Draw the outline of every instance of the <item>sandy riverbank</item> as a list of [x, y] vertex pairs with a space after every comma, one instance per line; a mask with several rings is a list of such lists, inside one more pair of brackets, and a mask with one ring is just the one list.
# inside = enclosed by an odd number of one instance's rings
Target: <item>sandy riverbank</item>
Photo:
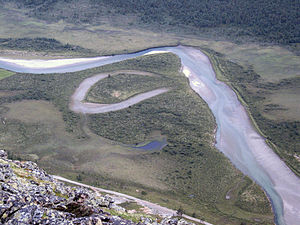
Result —
[[61, 59], [41, 60], [34, 59], [32, 60], [14, 59], [4, 58], [0, 57], [0, 61], [6, 62], [17, 66], [21, 66], [26, 68], [39, 69], [53, 68], [58, 67], [72, 65], [79, 63], [93, 62], [99, 60], [104, 59], [109, 57], [101, 57], [85, 58], [81, 58]]

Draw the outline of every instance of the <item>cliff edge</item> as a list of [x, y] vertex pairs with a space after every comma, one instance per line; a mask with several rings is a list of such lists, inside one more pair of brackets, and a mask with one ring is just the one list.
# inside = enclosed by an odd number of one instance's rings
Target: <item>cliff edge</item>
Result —
[[178, 225], [188, 225], [189, 223], [182, 219], [168, 217], [164, 218], [156, 217], [152, 215], [132, 214], [128, 215], [127, 210], [115, 204], [114, 198], [108, 195], [104, 195], [85, 188], [74, 186], [70, 186], [58, 181], [37, 166], [37, 164], [29, 161], [23, 161], [11, 160], [7, 158], [7, 154], [4, 150], [0, 150], [0, 224], [82, 224], [99, 225], [112, 224], [123, 225], [144, 224], [163, 225], [167, 224]]

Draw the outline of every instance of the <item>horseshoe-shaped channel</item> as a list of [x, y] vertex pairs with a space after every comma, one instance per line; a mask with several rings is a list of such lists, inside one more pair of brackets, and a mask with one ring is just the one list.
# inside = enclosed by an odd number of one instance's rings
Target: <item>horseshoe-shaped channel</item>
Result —
[[122, 70], [120, 71], [110, 72], [98, 74], [91, 77], [87, 78], [81, 82], [79, 86], [71, 97], [71, 101], [69, 106], [71, 110], [78, 113], [89, 114], [102, 113], [121, 110], [145, 100], [164, 93], [170, 90], [170, 88], [161, 88], [139, 94], [136, 95], [118, 103], [108, 104], [104, 104], [85, 102], [85, 98], [88, 92], [92, 86], [101, 80], [108, 77], [109, 75], [113, 76], [117, 76], [119, 74], [131, 74], [145, 76], [156, 76], [156, 75], [148, 72], [140, 71], [126, 71]]

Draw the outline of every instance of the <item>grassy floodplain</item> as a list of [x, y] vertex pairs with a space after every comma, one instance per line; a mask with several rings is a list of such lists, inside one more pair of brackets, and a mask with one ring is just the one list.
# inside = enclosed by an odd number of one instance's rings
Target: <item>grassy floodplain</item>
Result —
[[[11, 96], [1, 97], [1, 146], [9, 151], [12, 157], [34, 160], [49, 172], [58, 174], [87, 183], [113, 189], [157, 202], [176, 209], [181, 206], [187, 213], [218, 224], [237, 224], [245, 222], [255, 223], [254, 218], [259, 219], [261, 224], [269, 224], [272, 220], [269, 202], [263, 192], [251, 181], [235, 169], [226, 157], [214, 148], [214, 120], [205, 102], [190, 89], [186, 78], [179, 71], [181, 62], [174, 54], [161, 54], [143, 57], [75, 73], [39, 75], [27, 74], [17, 74], [0, 81], [0, 92], [10, 92]], [[145, 71], [156, 74], [173, 89], [169, 92], [144, 101], [127, 109], [116, 112], [87, 116], [75, 114], [68, 109], [69, 98], [82, 80], [97, 73], [129, 69]], [[166, 137], [169, 145], [159, 152], [150, 152], [131, 149], [119, 143], [133, 143], [162, 137]], [[153, 79], [152, 82], [162, 85], [159, 80]], [[142, 93], [148, 86], [141, 86]], [[230, 200], [225, 199], [226, 194], [231, 196]], [[101, 80], [94, 88], [101, 84]]]
[[[27, 16], [26, 11], [8, 4], [0, 9], [0, 28], [1, 38], [34, 38], [41, 37], [54, 38], [61, 42], [58, 47], [80, 46], [79, 51], [61, 51], [53, 49], [23, 48], [16, 41], [14, 46], [2, 46], [0, 50], [1, 56], [20, 58], [52, 58], [105, 55], [131, 52], [157, 46], [182, 44], [195, 46], [206, 50], [212, 61], [220, 79], [226, 81], [233, 87], [247, 107], [262, 134], [266, 136], [271, 146], [295, 172], [299, 172], [300, 156], [298, 151], [299, 117], [299, 108], [298, 97], [300, 93], [299, 86], [300, 57], [290, 50], [299, 51], [299, 43], [289, 47], [269, 44], [248, 43], [247, 38], [231, 36], [230, 40], [220, 39], [213, 29], [209, 35], [198, 32], [183, 32], [177, 27], [168, 32], [157, 31], [154, 25], [140, 26], [134, 22], [134, 17], [118, 15], [101, 17], [101, 23], [97, 24], [80, 23], [76, 24], [62, 19], [58, 21], [47, 21]], [[219, 224], [237, 224], [242, 220], [236, 218], [254, 218], [253, 213], [246, 213], [266, 203], [260, 189], [252, 199], [257, 186], [251, 186], [246, 177], [232, 183], [229, 192], [232, 196], [231, 201], [197, 204], [181, 192], [179, 200], [173, 198], [174, 193], [166, 189], [165, 181], [154, 178], [161, 176], [161, 171], [155, 171], [154, 167], [167, 163], [162, 160], [152, 167], [146, 164], [133, 164], [131, 159], [140, 154], [94, 134], [83, 124], [92, 120], [70, 112], [67, 107], [68, 99], [81, 80], [99, 71], [112, 71], [121, 67], [114, 65], [116, 67], [108, 66], [91, 72], [43, 76], [18, 74], [0, 81], [2, 88], [0, 92], [1, 112], [1, 147], [11, 150], [12, 156], [35, 160], [47, 170], [57, 173], [64, 171], [64, 175], [74, 179], [85, 179], [84, 182], [108, 187], [154, 200], [170, 206], [182, 207], [189, 213], [194, 213], [193, 208], [198, 209], [202, 217]], [[137, 138], [141, 139], [145, 138], [154, 139], [164, 134], [155, 131], [147, 136], [143, 135]], [[88, 161], [93, 157], [98, 160], [97, 166], [100, 172], [96, 173], [89, 168], [96, 163]], [[118, 167], [109, 161], [100, 160], [99, 154], [102, 158], [125, 162]], [[137, 192], [136, 188], [147, 191], [146, 197]], [[143, 176], [149, 170], [153, 174], [151, 178]], [[132, 171], [137, 171], [134, 178], [130, 179]], [[105, 101], [98, 94], [96, 101]], [[127, 182], [119, 178], [128, 177]], [[179, 184], [181, 179], [174, 176]], [[83, 167], [78, 161], [85, 162]], [[242, 211], [235, 206], [246, 209]], [[88, 52], [82, 49], [93, 49]], [[114, 23], [122, 20], [122, 24]], [[151, 187], [144, 185], [151, 183]], [[232, 43], [237, 40], [242, 42]], [[224, 189], [229, 188], [225, 184]], [[119, 138], [125, 140], [124, 136]]]
[[0, 69], [0, 80], [13, 75], [16, 73], [9, 71], [2, 69]]

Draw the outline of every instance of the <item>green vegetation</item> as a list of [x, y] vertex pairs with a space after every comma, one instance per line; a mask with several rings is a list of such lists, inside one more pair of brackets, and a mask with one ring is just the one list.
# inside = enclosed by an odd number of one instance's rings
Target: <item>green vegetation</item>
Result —
[[128, 98], [140, 93], [153, 90], [157, 88], [167, 87], [172, 85], [165, 77], [153, 74], [152, 76], [144, 75], [126, 74], [122, 74], [114, 75], [102, 80], [95, 85], [90, 90], [87, 95], [86, 100], [90, 102], [102, 103], [109, 104], [119, 102], [128, 99]]
[[[217, 34], [229, 37], [255, 37], [260, 40], [290, 44], [295, 43], [299, 43], [299, 18], [300, 6], [296, 2], [291, 0], [287, 1], [279, 0], [274, 1], [250, 0], [241, 1], [225, 0], [215, 0], [205, 1], [191, 0], [187, 2], [178, 0], [167, 1], [155, 0], [130, 0], [126, 1], [112, 0], [91, 0], [87, 1], [63, 0], [48, 1], [30, 0], [25, 1], [15, 1], [16, 7], [30, 9], [29, 14], [34, 17], [51, 22], [56, 22], [60, 20], [65, 20], [71, 23], [80, 24], [84, 23], [95, 24], [101, 24], [104, 16], [108, 17], [123, 16], [125, 21], [135, 26], [150, 26], [161, 29], [166, 28], [175, 30], [182, 29], [186, 25], [190, 31], [210, 32], [213, 28]], [[9, 2], [6, 0], [1, 0], [4, 2]]]
[[0, 80], [13, 75], [16, 73], [9, 71], [2, 69], [0, 69]]
[[235, 204], [244, 210], [256, 213], [270, 213], [270, 207], [266, 198], [265, 194], [259, 190], [258, 186], [252, 181], [250, 179], [246, 179], [245, 185], [243, 189], [240, 190], [239, 195], [240, 197]]
[[104, 211], [110, 213], [111, 215], [118, 216], [124, 219], [131, 221], [135, 223], [137, 223], [141, 222], [141, 217], [148, 218], [154, 220], [155, 220], [155, 218], [154, 216], [150, 216], [146, 214], [141, 212], [137, 213], [131, 213], [119, 211], [114, 210], [105, 208], [102, 208]]
[[[300, 149], [299, 137], [300, 129], [300, 125], [298, 112], [299, 108], [299, 103], [297, 103], [297, 95], [299, 96], [300, 77], [298, 76], [291, 78], [282, 79], [277, 82], [267, 82], [260, 77], [251, 67], [245, 68], [233, 62], [226, 60], [222, 54], [206, 49], [206, 50], [213, 62], [217, 74], [220, 79], [227, 82], [236, 92], [241, 100], [246, 106], [259, 132], [266, 137], [267, 141], [277, 153], [296, 174], [300, 175], [300, 165], [299, 161]], [[285, 95], [290, 97], [284, 98]]]
[[[179, 59], [174, 54], [159, 54], [146, 56], [80, 72], [60, 74], [17, 74], [0, 81], [0, 92], [11, 94], [0, 97], [0, 131], [1, 147], [9, 151], [11, 155], [25, 159], [34, 158], [41, 167], [54, 174], [59, 174], [74, 180], [79, 177], [85, 183], [116, 190], [156, 202], [175, 209], [181, 208], [187, 213], [218, 224], [238, 224], [242, 221], [256, 223], [253, 218], [258, 218], [261, 224], [270, 224], [273, 218], [271, 212], [254, 213], [241, 208], [235, 204], [240, 197], [239, 190], [247, 191], [246, 187], [239, 185], [245, 178], [231, 164], [228, 159], [213, 146], [214, 140], [214, 119], [204, 101], [190, 89], [186, 78], [178, 72], [180, 65]], [[82, 80], [98, 73], [118, 71], [119, 70], [139, 70], [154, 73], [163, 80], [167, 81], [173, 87], [170, 92], [144, 101], [127, 109], [111, 113], [87, 116], [76, 114], [68, 109], [69, 99]], [[149, 139], [158, 131], [167, 138], [169, 145], [159, 152], [147, 152], [125, 147], [118, 142], [132, 143]], [[236, 190], [230, 200], [225, 199], [226, 192], [237, 186]], [[254, 190], [256, 196], [265, 196], [259, 188], [255, 189], [249, 184], [249, 188]], [[265, 197], [260, 200], [269, 205]], [[244, 205], [249, 199], [242, 199]], [[95, 135], [91, 130], [102, 136]], [[249, 190], [250, 196], [254, 193]]]
[[[29, 57], [55, 56], [56, 50], [60, 55], [94, 55], [83, 49], [92, 49], [100, 55], [113, 54], [136, 51], [150, 47], [166, 45], [175, 45], [179, 43], [212, 49], [223, 54], [209, 53], [219, 77], [228, 82], [246, 105], [258, 129], [267, 137], [267, 141], [297, 174], [300, 166], [299, 142], [299, 134], [299, 57], [288, 50], [278, 46], [251, 44], [246, 42], [253, 39], [287, 44], [295, 50], [299, 49], [299, 4], [280, 1], [241, 1], [234, 4], [230, 1], [190, 1], [189, 3], [176, 1], [98, 1], [89, 0], [17, 1], [0, 0], [0, 33], [5, 45], [0, 49], [2, 55]], [[189, 161], [174, 163], [183, 152], [176, 153], [168, 147], [165, 152], [142, 154], [95, 135], [86, 126], [86, 122], [91, 120], [68, 110], [68, 100], [74, 90], [83, 79], [96, 73], [131, 68], [129, 64], [117, 64], [78, 73], [43, 75], [18, 74], [0, 81], [0, 127], [1, 147], [8, 149], [11, 157], [36, 161], [46, 170], [75, 179], [79, 177], [86, 183], [107, 187], [162, 203], [167, 206], [175, 208], [182, 206], [186, 212], [219, 224], [247, 222], [254, 223], [252, 218], [261, 218], [269, 224], [273, 217], [254, 214], [248, 206], [258, 204], [261, 209], [255, 212], [265, 212], [266, 199], [262, 200], [265, 204], [255, 203], [243, 193], [251, 193], [255, 196], [261, 196], [261, 190], [255, 188], [249, 183], [248, 190], [242, 185], [248, 181], [235, 171], [234, 176], [229, 175], [221, 181], [218, 173], [215, 185], [222, 185], [223, 189], [213, 202], [202, 204], [186, 196], [186, 190], [179, 190], [184, 182], [190, 183], [189, 170], [192, 170], [192, 179], [196, 180], [194, 170], [198, 174], [217, 173], [217, 166], [211, 168], [193, 169], [188, 168]], [[141, 131], [141, 135], [127, 140], [133, 141], [153, 138], [153, 134], [148, 132], [157, 126], [157, 117], [154, 124]], [[207, 179], [191, 185], [202, 191], [212, 186], [206, 185]], [[231, 199], [226, 201], [220, 197], [228, 190], [236, 188]], [[179, 184], [175, 199], [175, 192], [167, 189], [172, 179]], [[200, 123], [196, 130], [205, 129], [211, 141], [212, 129]], [[164, 95], [139, 104], [151, 104], [155, 101], [166, 99]], [[210, 151], [211, 146], [199, 146], [200, 151]], [[217, 41], [224, 38], [245, 44]], [[176, 90], [165, 95], [171, 97], [180, 92]], [[131, 119], [131, 108], [123, 111]], [[37, 36], [50, 38], [38, 42]], [[140, 106], [144, 110], [152, 110], [151, 106]], [[137, 186], [146, 196], [135, 192]], [[178, 174], [174, 173], [177, 168], [184, 167]], [[124, 134], [115, 140], [125, 140]], [[191, 166], [200, 165], [198, 159]], [[98, 125], [94, 123], [94, 130], [99, 129]], [[171, 179], [165, 181], [166, 173]], [[165, 75], [159, 78], [171, 79]], [[129, 127], [122, 127], [123, 133]], [[149, 113], [142, 111], [149, 118]], [[50, 41], [54, 38], [60, 42]], [[179, 125], [186, 123], [184, 119]], [[253, 190], [260, 192], [253, 194]], [[136, 125], [133, 132], [137, 131]]]
[[[102, 16], [102, 20], [100, 24], [75, 24], [62, 20], [55, 22], [44, 21], [28, 15], [30, 11], [23, 9], [18, 9], [11, 1], [10, 4], [2, 4], [0, 10], [0, 38], [8, 39], [11, 38], [18, 38], [23, 39], [24, 37], [32, 39], [43, 37], [50, 39], [54, 38], [64, 45], [80, 46], [86, 49], [91, 49], [97, 53], [97, 55], [109, 55], [119, 53], [131, 52], [136, 51], [150, 47], [162, 45], [176, 45], [178, 41], [170, 37], [169, 34], [150, 32], [146, 30], [139, 30], [134, 27], [115, 27], [112, 20], [127, 23], [128, 19], [121, 16], [116, 17]], [[64, 52], [60, 51], [58, 53], [52, 52], [33, 52], [26, 50], [21, 52], [16, 50], [7, 51], [0, 48], [1, 55], [14, 56], [16, 55], [28, 58], [36, 58], [49, 57], [53, 56], [58, 57], [91, 55], [95, 55], [96, 53], [88, 53], [69, 51]], [[75, 9], [88, 9], [81, 1], [78, 1], [79, 6]], [[72, 8], [62, 7], [65, 11]]]
[[139, 211], [142, 207], [136, 203], [134, 202], [126, 202], [122, 203], [119, 205], [127, 210], [134, 210]]
[[[169, 144], [164, 151], [170, 151], [172, 154], [180, 156], [184, 155], [188, 156], [193, 153], [200, 156], [204, 154], [205, 150], [199, 151], [201, 148], [205, 149], [213, 143], [213, 135], [214, 121], [212, 116], [206, 108], [206, 104], [202, 101], [200, 101], [198, 96], [189, 88], [186, 78], [178, 73], [180, 66], [180, 61], [173, 55], [169, 55], [173, 57], [165, 57], [163, 54], [158, 56], [146, 56], [132, 61], [128, 61], [122, 64], [126, 64], [130, 62], [130, 68], [137, 70], [142, 68], [147, 71], [161, 74], [162, 82], [173, 86], [173, 90], [168, 93], [144, 101], [143, 103], [135, 105], [130, 108], [117, 112], [91, 115], [89, 123], [92, 130], [100, 136], [124, 143], [137, 143], [145, 141], [150, 133], [156, 130], [161, 131], [162, 135], [167, 136], [167, 140]], [[202, 121], [202, 127], [201, 131], [197, 129], [199, 125], [193, 121]], [[173, 65], [169, 67], [165, 65]], [[100, 80], [99, 85], [102, 85]]]
[[[220, 41], [221, 37], [225, 32], [223, 28], [214, 28], [202, 30], [198, 32], [194, 32], [190, 26], [175, 26], [171, 29], [160, 25], [156, 27], [150, 24], [135, 23], [136, 16], [132, 16], [117, 14], [113, 14], [112, 9], [108, 16], [105, 15], [106, 11], [101, 12], [101, 16], [94, 17], [100, 21], [99, 23], [74, 23], [74, 19], [67, 21], [71, 16], [66, 16], [57, 22], [37, 19], [37, 17], [30, 16], [29, 9], [19, 8], [10, 1], [10, 4], [4, 3], [0, 10], [0, 28], [1, 38], [22, 38], [26, 37], [31, 38], [42, 37], [53, 38], [64, 44], [68, 44], [82, 47], [87, 49], [91, 49], [101, 55], [107, 55], [131, 52], [137, 51], [151, 47], [160, 46], [166, 46], [181, 44], [206, 47], [222, 53], [235, 62], [244, 65], [252, 65], [256, 71], [261, 75], [268, 74], [271, 79], [277, 78], [288, 75], [293, 76], [299, 72], [299, 57], [288, 50], [279, 46], [254, 44], [248, 44], [248, 37], [235, 36], [233, 31], [231, 37], [225, 41]], [[62, 1], [53, 1], [54, 13], [60, 13], [62, 8], [64, 8], [63, 12], [81, 10], [77, 17], [82, 18], [83, 14], [88, 11], [89, 16], [92, 11], [88, 1], [81, 0], [70, 6], [65, 6], [61, 7]], [[53, 52], [37, 52], [32, 55], [30, 51], [25, 54], [21, 52], [0, 50], [2, 55], [14, 56], [16, 55], [28, 58], [39, 58], [53, 56], [58, 56]], [[64, 55], [75, 56], [74, 52], [59, 53], [59, 56]], [[297, 45], [296, 43], [292, 49], [297, 50]], [[238, 44], [233, 44], [232, 41], [238, 41]], [[51, 18], [55, 19], [55, 15]]]
[[81, 47], [68, 44], [63, 44], [60, 42], [54, 39], [42, 38], [0, 38], [0, 48], [8, 49], [25, 50], [37, 51], [56, 52], [65, 52], [67, 51], [72, 52], [91, 53], [91, 50], [88, 50]]

